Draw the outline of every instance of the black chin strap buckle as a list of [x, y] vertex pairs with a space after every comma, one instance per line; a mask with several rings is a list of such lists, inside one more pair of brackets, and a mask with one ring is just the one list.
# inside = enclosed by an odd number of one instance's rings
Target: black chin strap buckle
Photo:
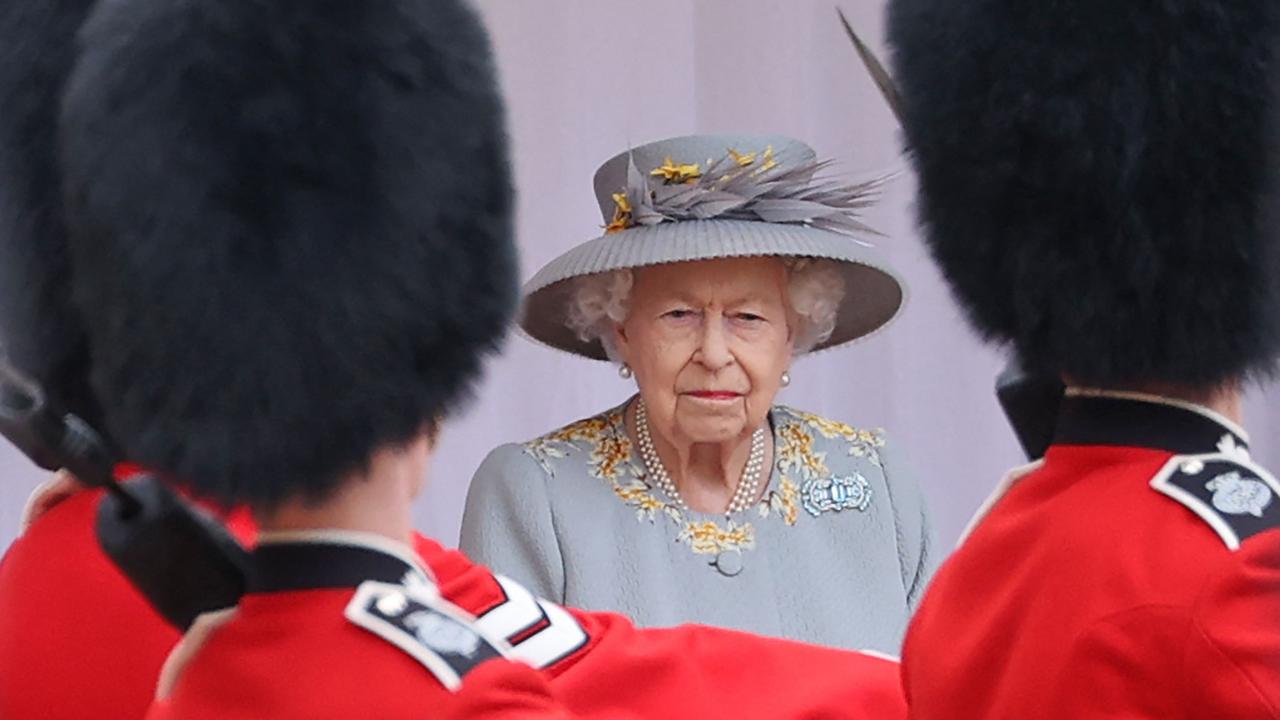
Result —
[[249, 554], [220, 523], [182, 499], [157, 478], [147, 475], [128, 480], [123, 484], [127, 495], [136, 505], [128, 509], [116, 495], [106, 497], [99, 507], [96, 523], [97, 538], [104, 551], [158, 612], [172, 625], [185, 631], [200, 614], [236, 605], [245, 590]]
[[244, 591], [248, 554], [220, 524], [185, 501], [154, 477], [146, 476], [121, 484], [113, 476], [116, 461], [101, 435], [79, 417], [54, 407], [39, 385], [4, 363], [0, 363], [0, 432], [38, 466], [53, 473], [64, 468], [86, 485], [105, 488], [109, 493], [99, 507], [96, 525], [98, 540], [109, 557], [169, 623], [185, 631], [199, 614], [235, 605]]
[[1017, 359], [1011, 361], [996, 379], [996, 393], [998, 400], [1024, 451], [1031, 461], [1042, 458], [1053, 440], [1060, 409], [1065, 393], [1065, 385], [1059, 377], [1028, 372]]

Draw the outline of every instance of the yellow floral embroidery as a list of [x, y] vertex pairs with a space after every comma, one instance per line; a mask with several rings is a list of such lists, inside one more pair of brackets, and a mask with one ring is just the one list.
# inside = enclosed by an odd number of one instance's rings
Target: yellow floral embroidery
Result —
[[[567, 457], [566, 446], [572, 447], [574, 442], [584, 442], [594, 445], [600, 442], [613, 425], [610, 421], [612, 415], [604, 415], [579, 421], [535, 440], [525, 443], [525, 450], [536, 460], [548, 475], [554, 476], [549, 459]], [[615, 411], [618, 416], [620, 422], [621, 412]]]
[[672, 518], [679, 522], [678, 509], [671, 505], [663, 502], [653, 495], [648, 486], [639, 480], [634, 480], [625, 486], [615, 483], [613, 487], [614, 493], [629, 506], [636, 508], [637, 520], [653, 522], [659, 512], [670, 515], [674, 512], [678, 515]]
[[793, 422], [786, 422], [778, 430], [779, 443], [775, 451], [778, 457], [777, 466], [783, 473], [794, 472], [806, 479], [824, 476], [830, 474], [825, 464], [825, 453], [814, 451], [814, 439], [804, 424]]
[[871, 431], [858, 429], [846, 424], [803, 411], [789, 410], [793, 415], [805, 423], [818, 430], [820, 434], [829, 439], [842, 438], [851, 442], [861, 442], [877, 447], [882, 447], [884, 442], [881, 430]]
[[678, 538], [678, 540], [689, 544], [695, 554], [715, 554], [728, 550], [749, 550], [755, 548], [754, 529], [748, 522], [740, 525], [730, 520], [727, 528], [722, 528], [715, 521], [687, 522]]
[[850, 425], [805, 412], [793, 410], [788, 411], [805, 424], [816, 430], [826, 439], [842, 439], [850, 444], [848, 455], [859, 457], [865, 457], [877, 467], [882, 467], [878, 450], [885, 445], [882, 430], [871, 431], [854, 428]]
[[[685, 544], [696, 554], [712, 554], [726, 551], [755, 549], [755, 528], [748, 522], [705, 520], [691, 520], [683, 509], [662, 499], [646, 481], [643, 470], [634, 460], [632, 443], [624, 428], [623, 411], [619, 408], [602, 415], [577, 422], [526, 444], [525, 449], [552, 476], [551, 459], [568, 457], [570, 451], [586, 452], [591, 476], [609, 482], [615, 495], [635, 512], [638, 521], [656, 523], [660, 517], [669, 520], [678, 530], [677, 541]], [[801, 481], [831, 475], [826, 463], [827, 454], [816, 449], [815, 433], [827, 439], [844, 439], [850, 446], [849, 454], [864, 456], [879, 466], [877, 450], [885, 444], [879, 432], [869, 432], [811, 414], [779, 407], [775, 412], [775, 465], [780, 475], [776, 489], [770, 490], [755, 508], [760, 519], [775, 514], [788, 526], [795, 526], [799, 517]]]
[[760, 516], [765, 517], [770, 511], [778, 512], [789, 525], [794, 524], [798, 515], [799, 492], [797, 483], [789, 474], [804, 481], [829, 477], [832, 473], [826, 464], [827, 454], [815, 450], [815, 439], [811, 431], [815, 431], [825, 439], [841, 439], [849, 445], [848, 455], [863, 457], [878, 467], [882, 467], [878, 451], [885, 444], [880, 431], [866, 431], [812, 414], [781, 407], [777, 413], [780, 420], [777, 430], [776, 463], [781, 476], [779, 484], [781, 492], [771, 493], [767, 500], [769, 508], [760, 507]]
[[768, 516], [770, 512], [777, 512], [788, 526], [794, 526], [798, 518], [799, 489], [794, 482], [784, 476], [780, 480], [780, 491], [771, 491], [766, 498], [758, 507], [759, 516], [763, 518]]
[[[605, 415], [579, 421], [547, 436], [550, 440], [567, 442], [583, 440], [590, 441], [597, 441], [608, 433], [612, 426], [612, 415]], [[620, 417], [620, 413], [615, 413]]]
[[812, 452], [813, 438], [799, 423], [786, 422], [777, 431], [781, 447], [778, 451], [780, 459], [795, 459]]
[[625, 435], [609, 435], [600, 439], [596, 444], [591, 456], [593, 475], [604, 479], [617, 480], [623, 466], [631, 456], [632, 452], [630, 439]]

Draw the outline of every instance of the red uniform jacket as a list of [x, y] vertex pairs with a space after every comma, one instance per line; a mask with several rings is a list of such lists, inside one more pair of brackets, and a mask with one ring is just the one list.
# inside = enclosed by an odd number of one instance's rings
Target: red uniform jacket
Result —
[[1194, 408], [1112, 397], [1068, 397], [1055, 439], [1044, 460], [1010, 481], [962, 545], [939, 571], [908, 631], [903, 656], [904, 683], [912, 719], [1015, 718], [1213, 718], [1217, 720], [1280, 718], [1280, 502], [1277, 481], [1248, 459], [1242, 432]]
[[[0, 561], [0, 717], [4, 720], [101, 720], [107, 707], [112, 718], [142, 718], [152, 699], [160, 667], [181, 635], [154, 612], [99, 548], [94, 531], [94, 521], [103, 490], [87, 490], [74, 493], [44, 514], [13, 543]], [[241, 541], [250, 540], [255, 533], [247, 515], [239, 513], [229, 519], [228, 527]]]
[[375, 537], [333, 533], [304, 533], [284, 537], [262, 536], [251, 560], [248, 591], [237, 607], [202, 617], [185, 636], [163, 669], [151, 718], [182, 720], [319, 719], [372, 718], [399, 720], [457, 716], [469, 707], [473, 717], [487, 717], [491, 709], [475, 704], [497, 704], [513, 717], [536, 719], [570, 717], [553, 699], [545, 677], [528, 667], [505, 660], [502, 640], [441, 597], [432, 572], [407, 548]]
[[[622, 616], [563, 610], [428, 540], [419, 538], [415, 549], [441, 594], [475, 620], [485, 635], [509, 643], [513, 657], [544, 669], [558, 700], [578, 717], [738, 717], [891, 718], [905, 716], [894, 663], [869, 656], [702, 627], [638, 631]], [[141, 718], [155, 691], [161, 666], [177, 636], [137, 597], [97, 548], [90, 529], [98, 492], [85, 492], [55, 507], [12, 547], [0, 567], [0, 718], [100, 718], [102, 707], [113, 707], [112, 717]], [[248, 595], [237, 614], [176, 655], [166, 679], [174, 691], [168, 709], [186, 698], [202, 697], [200, 682], [216, 683], [227, 703], [259, 701], [258, 718], [271, 701], [313, 713], [320, 707], [296, 703], [338, 695], [360, 704], [359, 717], [390, 706], [375, 704], [388, 697], [410, 697], [410, 703], [444, 697], [444, 684], [410, 654], [346, 618], [357, 583], [347, 575], [339, 587], [278, 589]], [[510, 701], [509, 709], [536, 717], [556, 717], [542, 690], [518, 669], [486, 666], [466, 674], [457, 698], [441, 700], [433, 712], [453, 712], [480, 702]], [[270, 630], [288, 622], [306, 623], [306, 632], [281, 645]], [[385, 670], [372, 673], [346, 668], [335, 670], [334, 656]], [[344, 700], [322, 705], [338, 717]], [[232, 704], [209, 710], [234, 718]], [[235, 655], [237, 667], [221, 666], [219, 658]], [[254, 678], [271, 678], [275, 685], [255, 684]], [[301, 681], [309, 670], [316, 684]], [[250, 665], [261, 671], [241, 677]], [[320, 584], [337, 582], [322, 574]]]

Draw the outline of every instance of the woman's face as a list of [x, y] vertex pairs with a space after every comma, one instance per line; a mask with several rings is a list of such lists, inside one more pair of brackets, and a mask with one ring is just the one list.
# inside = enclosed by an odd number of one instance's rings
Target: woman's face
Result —
[[747, 435], [764, 422], [793, 354], [785, 267], [777, 258], [737, 258], [661, 265], [637, 269], [626, 320], [615, 329], [619, 355], [632, 369], [654, 428], [674, 443], [719, 443]]

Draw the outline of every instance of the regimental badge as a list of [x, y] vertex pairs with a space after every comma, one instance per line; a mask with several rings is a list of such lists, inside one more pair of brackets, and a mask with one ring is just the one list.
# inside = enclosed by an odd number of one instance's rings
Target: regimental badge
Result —
[[1248, 514], [1261, 518], [1265, 509], [1270, 505], [1273, 499], [1273, 492], [1264, 482], [1257, 478], [1244, 477], [1239, 471], [1231, 471], [1217, 476], [1206, 483], [1206, 489], [1213, 491], [1212, 504], [1214, 508], [1223, 513], [1235, 515]]
[[1207, 523], [1232, 550], [1238, 549], [1241, 543], [1254, 535], [1280, 527], [1280, 503], [1275, 503], [1275, 496], [1280, 493], [1280, 483], [1262, 467], [1253, 462], [1235, 444], [1219, 445], [1220, 453], [1201, 455], [1177, 456], [1171, 459], [1151, 482], [1153, 488], [1183, 504]]
[[487, 636], [482, 628], [462, 610], [442, 599], [439, 595], [419, 587], [366, 581], [358, 589], [344, 612], [348, 620], [391, 643], [417, 660], [450, 691], [457, 691], [466, 674], [487, 660], [508, 656], [508, 647], [503, 639]]
[[401, 622], [423, 643], [439, 653], [464, 657], [469, 659], [476, 657], [483, 644], [483, 640], [473, 630], [446, 616], [430, 610], [417, 610], [404, 616]]
[[808, 513], [815, 517], [824, 512], [837, 512], [845, 510], [866, 511], [871, 501], [871, 485], [859, 472], [852, 475], [808, 480], [802, 487], [802, 505]]

